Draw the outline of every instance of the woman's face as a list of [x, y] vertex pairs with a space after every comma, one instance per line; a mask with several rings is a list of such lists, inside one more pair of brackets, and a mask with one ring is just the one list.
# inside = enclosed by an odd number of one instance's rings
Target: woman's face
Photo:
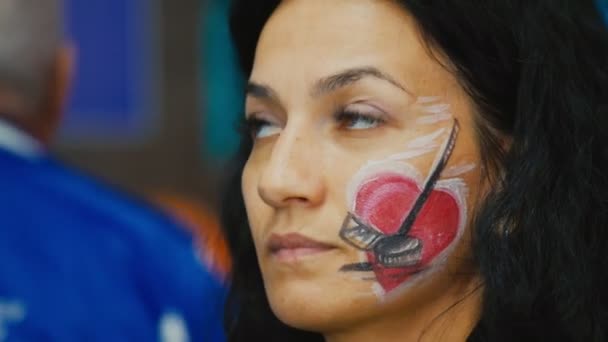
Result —
[[251, 124], [255, 142], [243, 173], [242, 186], [249, 221], [269, 301], [275, 314], [286, 323], [299, 328], [322, 332], [336, 331], [386, 318], [397, 317], [412, 321], [429, 319], [459, 300], [475, 278], [469, 262], [469, 221], [480, 193], [480, 158], [474, 132], [473, 106], [453, 75], [436, 61], [422, 43], [413, 19], [396, 4], [388, 1], [358, 0], [293, 0], [283, 2], [266, 25], [259, 41], [246, 101], [246, 114]]

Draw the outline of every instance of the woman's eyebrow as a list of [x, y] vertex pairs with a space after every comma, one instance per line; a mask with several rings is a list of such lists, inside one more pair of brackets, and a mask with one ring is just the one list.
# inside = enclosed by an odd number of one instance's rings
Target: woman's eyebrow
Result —
[[[318, 97], [355, 83], [366, 77], [371, 77], [385, 81], [391, 84], [406, 93], [413, 96], [413, 93], [389, 75], [375, 67], [368, 66], [347, 69], [335, 74], [322, 78], [315, 82], [311, 90], [312, 97]], [[263, 100], [269, 100], [276, 103], [281, 103], [280, 99], [276, 91], [269, 86], [253, 81], [249, 81], [246, 87], [246, 95]]]
[[261, 99], [270, 100], [280, 103], [278, 95], [271, 87], [252, 81], [248, 81], [246, 88], [246, 95]]
[[403, 91], [413, 96], [413, 93], [389, 75], [375, 67], [369, 66], [362, 67], [359, 67], [347, 69], [333, 75], [321, 79], [317, 81], [311, 90], [312, 97], [317, 97], [335, 91], [340, 88], [353, 84], [366, 77], [373, 77], [388, 82]]

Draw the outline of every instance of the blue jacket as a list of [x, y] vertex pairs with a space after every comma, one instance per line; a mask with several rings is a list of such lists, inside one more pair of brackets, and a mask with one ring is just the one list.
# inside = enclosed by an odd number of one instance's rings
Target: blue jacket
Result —
[[223, 303], [226, 291], [220, 281], [202, 267], [193, 248], [192, 237], [163, 215], [76, 172], [63, 167], [48, 157], [24, 158], [0, 149], [0, 341], [222, 341]]

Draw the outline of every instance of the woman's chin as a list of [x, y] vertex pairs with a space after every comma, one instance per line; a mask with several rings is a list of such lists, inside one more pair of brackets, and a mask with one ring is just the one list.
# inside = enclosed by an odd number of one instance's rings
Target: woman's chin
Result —
[[271, 284], [267, 286], [267, 294], [272, 310], [279, 320], [287, 325], [298, 329], [322, 333], [341, 329], [363, 319], [377, 308], [378, 304], [377, 298], [368, 286], [362, 286], [356, 282], [344, 283], [339, 280], [314, 281], [296, 280], [291, 280], [277, 284]]

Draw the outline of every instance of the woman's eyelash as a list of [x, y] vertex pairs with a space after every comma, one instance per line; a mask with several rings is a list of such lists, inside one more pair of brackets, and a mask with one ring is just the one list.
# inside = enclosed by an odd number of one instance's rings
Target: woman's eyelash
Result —
[[343, 109], [338, 111], [334, 116], [335, 121], [339, 123], [343, 127], [347, 127], [354, 122], [361, 121], [366, 122], [364, 123], [375, 125], [384, 123], [386, 121], [379, 115], [366, 113], [354, 110], [349, 110]]
[[270, 124], [270, 122], [266, 120], [262, 119], [259, 118], [254, 115], [251, 115], [245, 119], [245, 131], [252, 137], [256, 136], [260, 129], [264, 126]]

